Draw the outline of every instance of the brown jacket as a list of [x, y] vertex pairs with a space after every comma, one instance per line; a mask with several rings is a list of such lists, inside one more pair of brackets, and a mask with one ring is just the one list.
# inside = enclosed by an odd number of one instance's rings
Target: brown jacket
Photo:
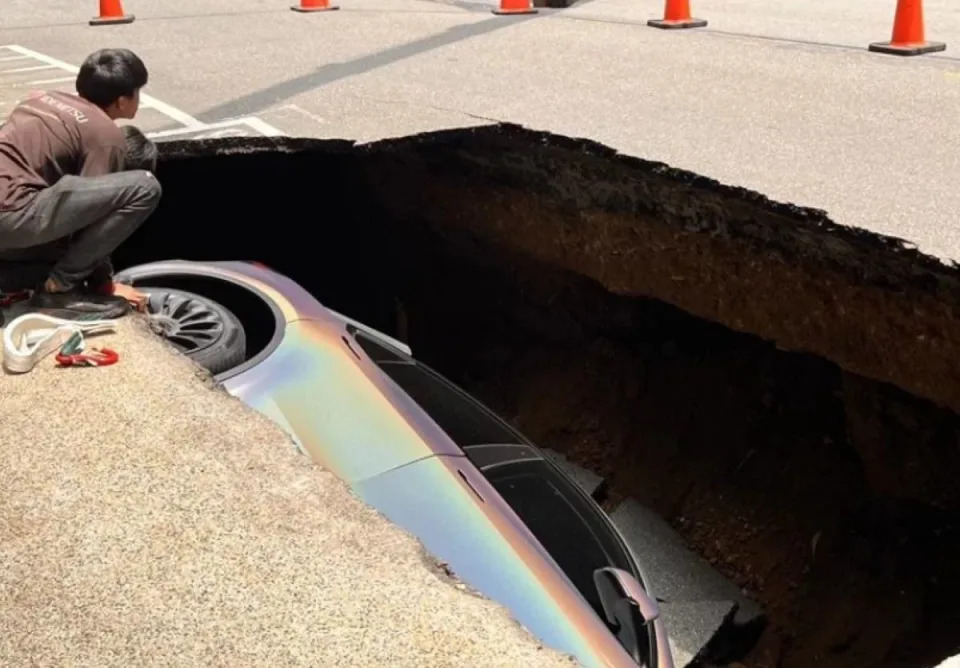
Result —
[[0, 129], [0, 211], [16, 210], [28, 204], [39, 190], [52, 186], [64, 175], [95, 176], [120, 171], [126, 152], [125, 139], [118, 125], [99, 107], [75, 95], [55, 91], [35, 93], [16, 107]]

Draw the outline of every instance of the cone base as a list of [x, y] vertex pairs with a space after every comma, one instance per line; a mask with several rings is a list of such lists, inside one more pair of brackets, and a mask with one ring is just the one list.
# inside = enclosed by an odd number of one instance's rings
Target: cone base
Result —
[[943, 51], [946, 49], [946, 44], [938, 42], [926, 42], [919, 44], [895, 44], [891, 42], [878, 42], [869, 44], [868, 51], [896, 55], [910, 56]]
[[89, 20], [89, 25], [93, 26], [117, 24], [127, 24], [132, 23], [135, 19], [135, 15], [125, 15], [117, 17], [97, 17]]
[[491, 12], [496, 15], [522, 15], [537, 14], [539, 10], [531, 8], [511, 9], [499, 9], [501, 8], [492, 9]]
[[311, 7], [291, 6], [290, 9], [297, 12], [302, 13], [309, 13], [327, 11], [333, 11], [341, 8], [337, 5], [329, 5], [324, 7]]
[[651, 19], [647, 23], [648, 26], [662, 29], [683, 29], [704, 27], [708, 25], [707, 20], [691, 18], [684, 20]]

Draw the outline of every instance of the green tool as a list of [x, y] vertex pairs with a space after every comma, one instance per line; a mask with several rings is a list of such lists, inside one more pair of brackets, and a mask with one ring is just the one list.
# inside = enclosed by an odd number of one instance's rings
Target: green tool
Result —
[[72, 334], [63, 345], [60, 350], [60, 354], [65, 355], [73, 355], [82, 352], [84, 345], [84, 340], [81, 332], [77, 331]]

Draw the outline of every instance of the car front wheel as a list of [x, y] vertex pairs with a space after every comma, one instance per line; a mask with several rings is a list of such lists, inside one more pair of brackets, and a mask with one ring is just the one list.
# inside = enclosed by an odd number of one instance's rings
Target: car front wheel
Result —
[[246, 357], [246, 339], [242, 323], [230, 310], [212, 299], [188, 291], [154, 287], [137, 288], [148, 297], [146, 312], [153, 330], [187, 356], [213, 374], [219, 374], [243, 363]]

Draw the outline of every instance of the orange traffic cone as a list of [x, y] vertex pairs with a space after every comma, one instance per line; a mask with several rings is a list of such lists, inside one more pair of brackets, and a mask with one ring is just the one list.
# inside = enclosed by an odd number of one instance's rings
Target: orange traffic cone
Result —
[[535, 14], [539, 11], [533, 8], [531, 0], [500, 0], [498, 7], [492, 10], [492, 13], [499, 15], [520, 15]]
[[295, 6], [290, 7], [291, 10], [303, 13], [338, 10], [340, 7], [337, 5], [331, 4], [329, 0], [300, 0], [300, 4]]
[[664, 19], [653, 19], [648, 21], [648, 25], [654, 27], [664, 29], [679, 29], [704, 27], [708, 24], [706, 20], [691, 18], [690, 0], [666, 0], [664, 15]]
[[94, 18], [90, 19], [89, 24], [94, 26], [99, 25], [103, 25], [132, 23], [135, 19], [135, 15], [128, 15], [124, 14], [121, 0], [99, 0], [99, 16]]
[[869, 51], [900, 55], [917, 55], [934, 52], [945, 51], [946, 44], [938, 42], [926, 42], [925, 36], [922, 0], [898, 0], [891, 42], [870, 43]]

